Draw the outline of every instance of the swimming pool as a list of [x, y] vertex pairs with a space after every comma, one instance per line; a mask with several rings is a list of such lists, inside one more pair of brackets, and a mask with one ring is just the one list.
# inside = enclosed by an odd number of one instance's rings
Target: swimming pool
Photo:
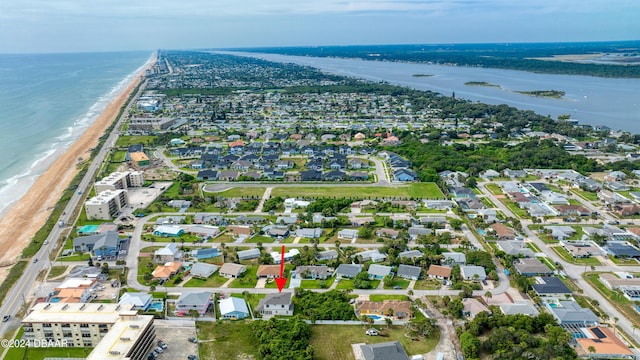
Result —
[[549, 307], [553, 308], [557, 308], [559, 306], [555, 303], [549, 303], [549, 305], [548, 303]]
[[368, 315], [366, 316], [375, 320], [381, 320], [382, 318], [381, 316], [377, 315]]
[[88, 234], [97, 232], [99, 225], [84, 225], [86, 226], [82, 226], [78, 231], [79, 234]]
[[158, 312], [162, 312], [164, 308], [164, 305], [162, 301], [160, 300], [156, 301], [152, 301], [149, 308], [150, 312], [152, 310]]
[[61, 298], [59, 297], [52, 297], [50, 300], [51, 303], [56, 303], [60, 302]]

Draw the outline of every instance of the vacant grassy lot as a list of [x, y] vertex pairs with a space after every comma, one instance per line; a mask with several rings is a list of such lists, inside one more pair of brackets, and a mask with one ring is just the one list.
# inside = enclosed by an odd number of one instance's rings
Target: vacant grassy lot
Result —
[[488, 190], [495, 195], [500, 195], [504, 194], [500, 187], [496, 184], [490, 183], [485, 186], [487, 190]]
[[410, 284], [410, 280], [408, 280], [401, 278], [394, 278], [391, 285], [389, 286], [384, 286], [385, 289], [392, 289], [395, 287], [401, 287], [402, 289], [406, 289], [409, 285]]
[[255, 288], [257, 281], [256, 274], [257, 276], [257, 266], [247, 266], [246, 272], [240, 277], [236, 279], [228, 285], [231, 288]]
[[262, 197], [265, 191], [265, 187], [233, 187], [233, 188], [220, 192], [211, 193], [217, 196], [221, 196], [226, 198], [245, 197]]
[[24, 347], [22, 348], [11, 348], [6, 355], [5, 360], [42, 360], [46, 358], [86, 358], [93, 348], [72, 348], [68, 347], [60, 348], [28, 348]]
[[186, 287], [219, 287], [227, 281], [228, 279], [217, 274], [215, 274], [206, 279], [192, 278], [182, 286]]
[[389, 295], [377, 294], [373, 294], [369, 296], [369, 300], [372, 301], [381, 301], [379, 302], [386, 300], [409, 300], [408, 296], [404, 295]]
[[199, 338], [199, 351], [202, 359], [227, 359], [231, 360], [242, 359], [247, 359], [249, 355], [255, 358], [257, 355], [256, 348], [253, 343], [251, 334], [250, 321], [246, 321], [230, 322], [226, 321], [220, 322], [208, 322], [202, 321], [197, 323]]
[[392, 341], [400, 341], [407, 352], [410, 356], [420, 354], [426, 353], [434, 349], [439, 339], [439, 334], [433, 338], [419, 341], [413, 341], [409, 338], [405, 336], [405, 329], [401, 326], [394, 326], [387, 330], [386, 327], [379, 327], [389, 336], [366, 336], [364, 327], [359, 325], [345, 325], [341, 326], [331, 325], [312, 325], [310, 342], [314, 347], [315, 351], [314, 355], [314, 359], [321, 360], [350, 360], [354, 359], [351, 344], [357, 343], [368, 343], [368, 344]]
[[278, 187], [274, 188], [271, 194], [272, 196], [317, 198], [328, 197], [332, 198], [336, 197], [359, 198], [381, 198], [392, 197], [415, 198], [441, 199], [445, 197], [435, 183], [414, 183], [406, 186], [395, 187], [355, 186], [312, 186]]
[[50, 271], [49, 274], [48, 278], [51, 279], [55, 278], [60, 276], [67, 270], [68, 266], [53, 266]]

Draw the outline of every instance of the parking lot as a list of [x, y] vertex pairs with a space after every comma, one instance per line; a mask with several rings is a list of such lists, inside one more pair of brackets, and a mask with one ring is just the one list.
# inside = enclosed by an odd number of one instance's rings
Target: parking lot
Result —
[[180, 320], [176, 321], [162, 320], [157, 320], [153, 323], [155, 324], [156, 338], [163, 341], [167, 344], [167, 349], [156, 358], [162, 360], [186, 360], [189, 354], [198, 355], [198, 345], [188, 341], [189, 337], [196, 337], [195, 322], [193, 321], [186, 321]]

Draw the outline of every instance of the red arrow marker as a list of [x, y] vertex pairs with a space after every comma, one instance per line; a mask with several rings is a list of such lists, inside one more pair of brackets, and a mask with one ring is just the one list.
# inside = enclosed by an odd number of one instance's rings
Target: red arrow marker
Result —
[[287, 279], [283, 277], [284, 268], [285, 246], [283, 245], [281, 249], [281, 253], [280, 272], [280, 277], [275, 279], [279, 292], [281, 292], [284, 287], [286, 283]]

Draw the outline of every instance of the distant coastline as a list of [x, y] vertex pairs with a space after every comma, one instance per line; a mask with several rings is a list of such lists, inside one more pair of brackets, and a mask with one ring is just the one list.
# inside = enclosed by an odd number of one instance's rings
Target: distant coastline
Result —
[[416, 77], [431, 77], [435, 75], [431, 74], [414, 74], [411, 76]]

